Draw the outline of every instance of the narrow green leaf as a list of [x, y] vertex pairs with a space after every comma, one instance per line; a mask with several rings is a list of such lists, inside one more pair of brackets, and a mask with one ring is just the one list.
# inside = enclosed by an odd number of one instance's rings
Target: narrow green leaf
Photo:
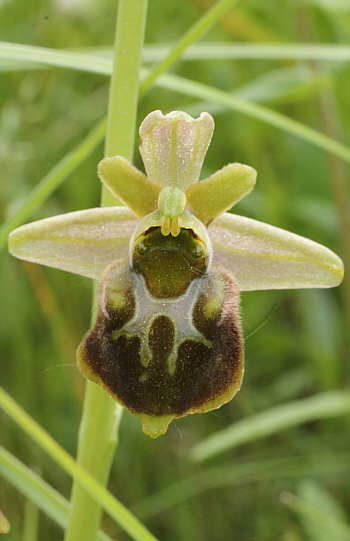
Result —
[[[319, 483], [310, 479], [305, 479], [299, 484], [297, 493], [299, 498], [298, 504], [296, 510], [299, 516], [310, 541], [339, 541], [350, 540], [350, 528], [347, 524], [347, 518], [344, 511], [336, 499]], [[313, 508], [315, 515], [308, 512]]]
[[[316, 454], [299, 457], [286, 457], [275, 459], [251, 462], [209, 469], [182, 480], [150, 496], [134, 506], [133, 510], [139, 516], [144, 518], [153, 516], [205, 491], [211, 489], [226, 486], [238, 486], [246, 483], [250, 483], [257, 479], [261, 481], [261, 475], [265, 474], [270, 479], [275, 479], [305, 475], [343, 472], [348, 469], [349, 459], [349, 454], [331, 455], [328, 460], [324, 460], [325, 456]], [[69, 511], [69, 502], [35, 473], [2, 447], [0, 447], [0, 475], [19, 490], [24, 495], [29, 498], [48, 516], [65, 530], [68, 521]], [[109, 537], [104, 532], [98, 531], [98, 541], [110, 541]]]
[[[293, 60], [305, 60], [350, 61], [350, 48], [348, 45], [336, 44], [304, 44], [294, 43], [290, 44], [280, 43], [220, 43], [204, 42], [192, 45], [183, 53], [182, 60], [186, 60], [233, 59], [251, 59], [255, 60], [259, 59], [278, 60], [288, 59]], [[146, 62], [158, 61], [171, 51], [171, 45], [158, 45], [148, 45], [144, 47], [143, 60]], [[91, 54], [95, 51], [91, 50]]]
[[350, 148], [335, 140], [299, 122], [277, 112], [257, 104], [245, 101], [229, 93], [201, 83], [184, 79], [178, 76], [166, 74], [161, 76], [155, 84], [160, 87], [175, 91], [211, 102], [215, 104], [219, 104], [227, 108], [256, 119], [267, 123], [287, 133], [298, 137], [316, 146], [334, 154], [346, 161], [350, 163]]
[[9, 482], [13, 485], [24, 495], [29, 498], [45, 513], [64, 529], [66, 525], [69, 511], [69, 503], [56, 491], [51, 487], [36, 474], [7, 451], [0, 446], [0, 474]]
[[301, 477], [307, 475], [315, 475], [344, 473], [349, 470], [349, 453], [341, 454], [329, 454], [325, 456], [321, 453], [312, 455], [295, 456], [267, 459], [259, 459], [249, 462], [237, 462], [232, 465], [221, 466], [208, 469], [190, 476], [171, 485], [151, 495], [131, 508], [141, 518], [146, 518], [167, 510], [174, 506], [211, 489], [244, 485], [246, 483], [260, 482], [264, 479], [273, 480], [292, 477]]
[[[65, 529], [68, 523], [69, 511], [69, 502], [58, 492], [36, 474], [10, 453], [0, 446], [0, 475], [19, 490], [19, 491], [29, 499], [48, 516], [60, 526]], [[110, 537], [100, 530], [98, 533], [98, 541], [111, 541]]]
[[[204, 43], [192, 44], [182, 52], [181, 61], [187, 60], [236, 59], [256, 59], [279, 60], [287, 59], [296, 60], [311, 60], [345, 62], [350, 60], [350, 46], [340, 44], [288, 44], [280, 43], [276, 44], [256, 43]], [[112, 48], [100, 49], [88, 48], [82, 52], [59, 50], [7, 42], [0, 42], [0, 57], [11, 62], [6, 69], [27, 69], [57, 66], [70, 69], [81, 70], [107, 75], [111, 75], [112, 67]], [[159, 62], [173, 50], [173, 44], [154, 44], [143, 47], [143, 62]]]
[[[350, 148], [304, 125], [277, 112], [253, 103], [247, 102], [231, 94], [209, 86], [173, 75], [163, 73], [155, 82], [156, 86], [196, 97], [211, 102], [247, 115], [272, 125], [288, 133], [296, 136], [310, 143], [336, 155], [346, 161], [350, 162]], [[97, 70], [94, 58], [89, 59], [88, 55], [81, 53], [65, 53], [72, 56], [71, 66], [60, 60], [60, 55], [49, 49], [45, 49], [41, 56], [42, 48], [31, 48], [26, 56], [26, 46], [22, 46], [15, 44], [6, 44], [5, 50], [6, 58], [10, 57], [11, 46], [16, 45], [16, 52], [18, 59], [40, 62], [41, 61], [63, 67], [70, 67], [86, 71], [98, 72], [107, 75], [112, 73], [112, 61], [108, 59], [102, 59], [106, 63], [101, 71]], [[151, 80], [147, 78], [149, 70], [142, 69], [140, 73], [142, 81], [141, 86], [143, 92], [149, 89], [153, 84]], [[73, 55], [77, 55], [75, 63], [73, 60]], [[91, 63], [93, 69], [88, 69]], [[109, 69], [105, 68], [109, 62]]]
[[0, 57], [9, 60], [16, 60], [20, 62], [31, 63], [53, 67], [58, 67], [108, 75], [112, 73], [112, 58], [104, 58], [98, 55], [94, 56], [89, 54], [33, 46], [14, 43], [0, 42]]
[[321, 71], [316, 75], [304, 65], [297, 64], [291, 67], [285, 67], [267, 71], [245, 84], [234, 90], [233, 95], [244, 100], [259, 103], [286, 103], [297, 102], [303, 100], [309, 100], [313, 95], [318, 95], [321, 90], [328, 87], [334, 82], [335, 76], [330, 70], [325, 72]]
[[322, 393], [313, 397], [276, 406], [268, 410], [261, 412], [242, 420], [231, 426], [211, 436], [194, 447], [190, 454], [191, 458], [195, 461], [202, 461], [234, 447], [261, 438], [267, 437], [282, 430], [308, 422], [316, 420], [335, 417], [346, 414], [350, 411], [350, 392], [344, 391], [335, 391], [333, 392]]
[[[240, 0], [218, 0], [183, 36], [161, 61], [152, 68], [147, 78], [147, 88], [153, 84], [159, 76], [166, 71], [180, 58], [187, 48], [202, 37], [206, 33], [210, 30], [222, 15], [235, 5]], [[141, 92], [145, 90], [145, 82], [142, 82], [140, 89]]]
[[8, 219], [0, 228], [0, 250], [4, 247], [10, 232], [25, 221], [60, 185], [93, 151], [96, 147], [103, 139], [106, 128], [106, 120], [104, 119], [98, 124], [91, 131], [74, 150], [70, 152], [56, 164], [52, 170], [44, 177], [32, 191], [22, 205], [13, 216]]
[[[304, 526], [310, 541], [323, 541], [327, 540], [338, 541], [350, 541], [350, 526], [345, 522], [343, 513], [335, 501], [321, 486], [314, 483], [310, 483], [307, 489], [307, 493], [304, 492], [306, 485], [304, 485], [303, 497], [297, 497], [288, 492], [281, 494], [281, 501], [295, 511], [300, 518]], [[337, 511], [336, 514], [334, 507], [335, 503]], [[312, 495], [310, 490], [312, 487]]]
[[54, 461], [58, 464], [82, 486], [92, 497], [131, 537], [137, 541], [156, 541], [156, 539], [117, 499], [100, 484], [87, 472], [77, 464], [73, 458], [47, 433], [1, 388], [0, 389], [0, 407], [31, 437], [52, 457]]

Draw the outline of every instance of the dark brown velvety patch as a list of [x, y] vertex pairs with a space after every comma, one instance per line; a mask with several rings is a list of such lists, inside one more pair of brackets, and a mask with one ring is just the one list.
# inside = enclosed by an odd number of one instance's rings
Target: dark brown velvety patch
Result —
[[154, 319], [149, 334], [149, 346], [152, 353], [152, 359], [149, 366], [156, 363], [166, 365], [173, 348], [174, 340], [174, 327], [173, 322], [167, 317], [162, 315]]
[[210, 320], [198, 316], [204, 299], [200, 299], [196, 307], [197, 312], [196, 326], [213, 344], [212, 348], [190, 338], [180, 345], [174, 374], [170, 375], [168, 367], [168, 358], [172, 349], [174, 332], [173, 324], [167, 316], [160, 316], [153, 321], [149, 341], [152, 357], [147, 367], [143, 366], [140, 360], [140, 339], [136, 337], [127, 338], [122, 334], [116, 340], [112, 338], [113, 330], [121, 328], [118, 313], [108, 320], [100, 310], [95, 326], [85, 339], [84, 346], [84, 360], [101, 379], [113, 395], [133, 413], [159, 416], [172, 414], [176, 416], [184, 415], [187, 411], [204, 406], [208, 402], [223, 394], [240, 379], [242, 368], [242, 343], [238, 318], [238, 298], [234, 282], [229, 273], [219, 269], [216, 273], [216, 279], [225, 280], [225, 298], [223, 308], [218, 315]]

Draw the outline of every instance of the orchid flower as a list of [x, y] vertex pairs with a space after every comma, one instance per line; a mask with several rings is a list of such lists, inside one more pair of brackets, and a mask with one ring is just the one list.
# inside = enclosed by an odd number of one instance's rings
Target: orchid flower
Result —
[[214, 121], [208, 113], [202, 113], [197, 120], [178, 110], [164, 116], [159, 110], [147, 115], [140, 128], [140, 149], [147, 177], [121, 156], [104, 158], [99, 164], [98, 173], [101, 180], [126, 206], [89, 209], [49, 218], [19, 227], [9, 236], [9, 251], [16, 257], [100, 280], [97, 318], [77, 350], [77, 363], [83, 375], [100, 386], [133, 414], [141, 419], [143, 431], [153, 437], [163, 434], [172, 420], [191, 413], [211, 411], [232, 399], [242, 383], [244, 351], [239, 310], [239, 292], [248, 290], [331, 287], [340, 284], [343, 276], [343, 263], [332, 251], [308, 239], [251, 219], [227, 213], [230, 208], [254, 188], [257, 172], [251, 167], [237, 163], [230, 164], [206, 179], [199, 181], [202, 164], [213, 133]]

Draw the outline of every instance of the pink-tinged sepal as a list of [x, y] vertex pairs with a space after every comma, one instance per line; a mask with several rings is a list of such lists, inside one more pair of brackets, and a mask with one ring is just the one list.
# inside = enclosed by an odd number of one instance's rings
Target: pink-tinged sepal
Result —
[[147, 116], [140, 126], [140, 150], [149, 180], [162, 187], [173, 186], [185, 190], [192, 184], [198, 182], [204, 158], [211, 140], [214, 127], [213, 118], [207, 113], [202, 113], [198, 119], [194, 119], [184, 112], [175, 111], [163, 116], [162, 111], [154, 111]]

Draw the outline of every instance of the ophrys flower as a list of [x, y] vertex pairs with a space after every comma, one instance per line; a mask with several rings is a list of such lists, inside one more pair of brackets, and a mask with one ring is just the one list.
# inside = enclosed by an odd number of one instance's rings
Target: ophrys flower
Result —
[[79, 368], [86, 377], [101, 386], [120, 403], [141, 419], [144, 432], [154, 437], [164, 433], [172, 419], [196, 412], [204, 412], [219, 407], [233, 397], [240, 388], [243, 375], [243, 343], [239, 314], [239, 290], [336, 286], [342, 281], [343, 263], [332, 251], [309, 240], [266, 224], [224, 212], [254, 188], [256, 171], [243, 164], [231, 164], [199, 183], [200, 170], [214, 129], [213, 118], [205, 112], [196, 120], [181, 111], [163, 116], [159, 110], [147, 115], [140, 129], [141, 142], [140, 149], [147, 173], [146, 177], [122, 157], [105, 158], [99, 165], [99, 177], [128, 207], [98, 208], [58, 216], [20, 227], [9, 236], [9, 252], [18, 257], [101, 280], [96, 321], [78, 349], [77, 358]]

